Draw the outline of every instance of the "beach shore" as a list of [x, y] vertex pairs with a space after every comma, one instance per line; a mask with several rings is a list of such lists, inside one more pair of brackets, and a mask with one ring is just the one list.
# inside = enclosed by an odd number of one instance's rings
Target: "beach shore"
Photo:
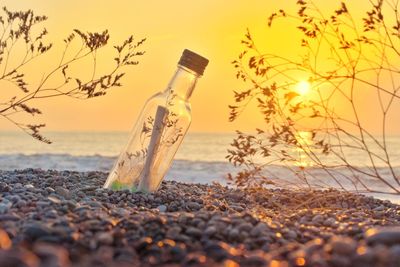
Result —
[[105, 172], [45, 171], [37, 169], [27, 169], [18, 171], [0, 171], [0, 266], [36, 266], [40, 267], [65, 266], [230, 266], [400, 266], [400, 205], [360, 195], [332, 190], [322, 191], [268, 190], [238, 190], [217, 185], [186, 184], [170, 181], [163, 183], [159, 191], [153, 194], [133, 193], [126, 191], [112, 191], [101, 188], [107, 176]]

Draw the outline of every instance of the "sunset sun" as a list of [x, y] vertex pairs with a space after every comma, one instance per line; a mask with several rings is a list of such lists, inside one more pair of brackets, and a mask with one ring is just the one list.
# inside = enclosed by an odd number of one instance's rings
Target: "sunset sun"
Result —
[[304, 95], [308, 94], [310, 90], [310, 83], [306, 81], [300, 81], [296, 86], [296, 90], [298, 94], [303, 96]]

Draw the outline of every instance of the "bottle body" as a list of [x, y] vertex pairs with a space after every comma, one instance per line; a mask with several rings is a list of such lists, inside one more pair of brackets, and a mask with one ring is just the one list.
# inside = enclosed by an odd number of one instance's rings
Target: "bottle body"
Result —
[[178, 68], [178, 69], [166, 90], [155, 95], [147, 101], [132, 131], [127, 144], [120, 155], [109, 175], [104, 187], [116, 190], [123, 189], [135, 190], [150, 192], [157, 190], [169, 168], [178, 149], [191, 123], [191, 107], [188, 100], [195, 85], [198, 75], [184, 68]]

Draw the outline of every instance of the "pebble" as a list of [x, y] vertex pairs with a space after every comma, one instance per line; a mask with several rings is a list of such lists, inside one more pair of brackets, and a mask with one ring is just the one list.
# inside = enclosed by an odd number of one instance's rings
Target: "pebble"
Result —
[[103, 233], [98, 233], [96, 237], [97, 241], [101, 244], [108, 245], [112, 245], [114, 238], [112, 234], [108, 232], [101, 232]]
[[297, 238], [297, 236], [298, 236], [296, 232], [292, 230], [289, 230], [286, 234], [286, 236], [287, 238], [292, 240]]
[[59, 195], [63, 197], [63, 198], [68, 200], [71, 199], [72, 195], [70, 191], [67, 189], [63, 187], [59, 186], [58, 185], [55, 189], [55, 192]]
[[312, 222], [316, 224], [321, 224], [323, 222], [324, 218], [324, 216], [320, 214], [317, 215], [312, 218]]
[[160, 211], [158, 212], [166, 212], [167, 210], [167, 206], [163, 205], [160, 205], [156, 208]]
[[331, 217], [327, 219], [322, 223], [326, 226], [334, 227], [333, 226], [335, 225], [336, 221], [336, 219], [332, 217]]
[[389, 245], [400, 244], [400, 226], [396, 226], [398, 227], [388, 227], [372, 228], [367, 231], [365, 235], [366, 239], [367, 242], [371, 244], [382, 244]]
[[39, 238], [47, 236], [51, 234], [50, 228], [49, 228], [46, 226], [39, 224], [28, 224], [24, 229], [24, 235], [28, 238], [32, 240], [35, 240]]
[[7, 214], [0, 214], [0, 221], [18, 221], [22, 218], [18, 216], [17, 215]]
[[231, 240], [235, 240], [234, 241], [238, 239], [239, 237], [239, 230], [235, 228], [234, 228], [230, 230], [228, 234], [228, 238]]
[[61, 200], [56, 197], [52, 196], [49, 196], [47, 199], [53, 203], [56, 204], [60, 204], [61, 202]]
[[[26, 261], [30, 257], [35, 267], [65, 266], [165, 266], [295, 266], [396, 266], [400, 258], [400, 239], [398, 235], [400, 224], [400, 209], [398, 205], [351, 193], [335, 191], [267, 189], [239, 190], [217, 185], [196, 185], [167, 181], [162, 183], [159, 191], [151, 194], [133, 193], [126, 190], [116, 192], [101, 188], [108, 174], [103, 172], [45, 171], [38, 169], [0, 171], [0, 211], [4, 211], [0, 216], [0, 246], [5, 247], [11, 242], [13, 246], [4, 254], [0, 248], [0, 266], [31, 266]], [[20, 261], [12, 265], [5, 261], [11, 259]], [[319, 200], [309, 203], [310, 198]], [[307, 205], [302, 207], [303, 200]]]
[[190, 210], [194, 210], [195, 211], [200, 209], [201, 207], [201, 205], [196, 202], [189, 202], [187, 205], [187, 206]]
[[256, 237], [262, 235], [262, 233], [269, 230], [269, 227], [264, 223], [260, 222], [250, 231], [250, 235], [254, 237]]
[[200, 237], [202, 236], [202, 231], [199, 229], [194, 227], [190, 227], [186, 230], [186, 234], [191, 235], [189, 236]]
[[205, 235], [210, 236], [214, 235], [217, 231], [216, 227], [214, 226], [208, 226], [204, 232]]
[[342, 255], [350, 255], [354, 254], [357, 248], [357, 242], [352, 239], [347, 237], [343, 237], [335, 236], [334, 238], [333, 236], [329, 242], [333, 252]]
[[10, 202], [4, 202], [4, 201], [0, 203], [0, 214], [4, 214], [8, 212], [12, 206], [12, 203]]

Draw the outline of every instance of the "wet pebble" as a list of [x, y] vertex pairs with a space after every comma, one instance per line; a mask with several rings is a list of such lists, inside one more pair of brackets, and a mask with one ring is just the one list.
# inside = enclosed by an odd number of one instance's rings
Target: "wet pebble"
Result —
[[389, 245], [400, 244], [400, 226], [396, 227], [386, 227], [372, 228], [367, 231], [365, 237], [366, 235], [366, 241], [371, 244], [382, 244]]

